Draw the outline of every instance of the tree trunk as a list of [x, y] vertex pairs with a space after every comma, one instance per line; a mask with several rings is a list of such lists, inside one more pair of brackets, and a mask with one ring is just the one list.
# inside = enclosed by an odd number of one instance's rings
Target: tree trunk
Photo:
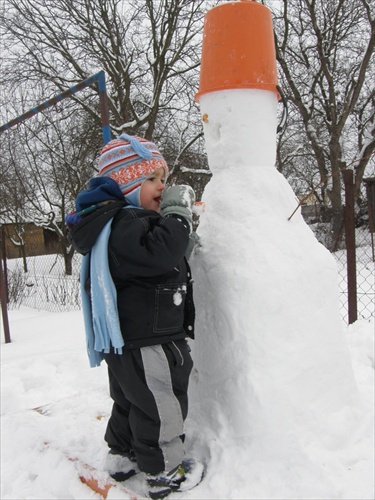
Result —
[[330, 232], [327, 238], [327, 247], [330, 252], [334, 252], [338, 250], [343, 248], [344, 226], [344, 220], [343, 213], [342, 209], [340, 210], [333, 210], [332, 213]]
[[21, 245], [21, 252], [23, 264], [23, 268], [25, 274], [26, 273], [28, 272], [27, 260], [26, 256], [26, 252], [25, 245]]
[[75, 253], [69, 252], [65, 252], [64, 255], [65, 273], [67, 276], [71, 276], [72, 274], [72, 264], [73, 254]]

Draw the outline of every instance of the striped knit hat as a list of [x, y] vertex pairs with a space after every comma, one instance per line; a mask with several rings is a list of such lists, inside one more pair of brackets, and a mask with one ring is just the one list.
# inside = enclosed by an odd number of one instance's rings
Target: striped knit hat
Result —
[[99, 162], [99, 177], [107, 176], [115, 180], [119, 186], [126, 200], [131, 204], [136, 206], [140, 206], [140, 201], [139, 196], [142, 183], [147, 177], [160, 167], [164, 168], [166, 177], [168, 174], [168, 167], [166, 162], [155, 144], [145, 139], [123, 133], [118, 138], [107, 143], [102, 150]]

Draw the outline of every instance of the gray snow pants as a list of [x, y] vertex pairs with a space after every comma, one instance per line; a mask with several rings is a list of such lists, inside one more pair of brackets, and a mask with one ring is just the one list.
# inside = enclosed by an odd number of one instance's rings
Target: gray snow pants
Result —
[[183, 458], [183, 444], [184, 436], [183, 423], [188, 413], [188, 383], [193, 364], [188, 344], [184, 339], [165, 344], [145, 347], [137, 349], [125, 350], [122, 355], [111, 353], [105, 355], [105, 360], [108, 366], [110, 394], [114, 402], [111, 415], [106, 430], [105, 439], [111, 449], [125, 452], [134, 450], [140, 470], [152, 474], [170, 470], [180, 464]]

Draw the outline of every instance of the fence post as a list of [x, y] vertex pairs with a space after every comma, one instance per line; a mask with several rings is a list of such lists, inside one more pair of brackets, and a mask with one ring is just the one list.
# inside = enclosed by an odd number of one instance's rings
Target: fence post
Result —
[[5, 277], [5, 273], [3, 269], [3, 261], [4, 263], [4, 269], [6, 269], [6, 264], [5, 241], [5, 233], [4, 226], [2, 226], [1, 236], [0, 259], [0, 298], [4, 331], [5, 343], [11, 343], [9, 324], [7, 307], [8, 297], [7, 289], [7, 285]]
[[352, 170], [344, 170], [343, 175], [345, 190], [344, 225], [345, 223], [345, 237], [347, 261], [347, 275], [348, 297], [348, 323], [351, 324], [357, 320], [357, 288], [356, 265], [355, 227], [354, 204], [354, 174]]

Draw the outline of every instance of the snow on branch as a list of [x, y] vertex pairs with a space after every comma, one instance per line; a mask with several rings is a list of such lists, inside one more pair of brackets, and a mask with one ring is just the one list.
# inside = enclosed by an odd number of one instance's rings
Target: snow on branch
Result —
[[203, 174], [208, 175], [212, 175], [212, 172], [208, 169], [198, 169], [183, 167], [182, 168], [181, 166], [180, 171], [184, 173]]

